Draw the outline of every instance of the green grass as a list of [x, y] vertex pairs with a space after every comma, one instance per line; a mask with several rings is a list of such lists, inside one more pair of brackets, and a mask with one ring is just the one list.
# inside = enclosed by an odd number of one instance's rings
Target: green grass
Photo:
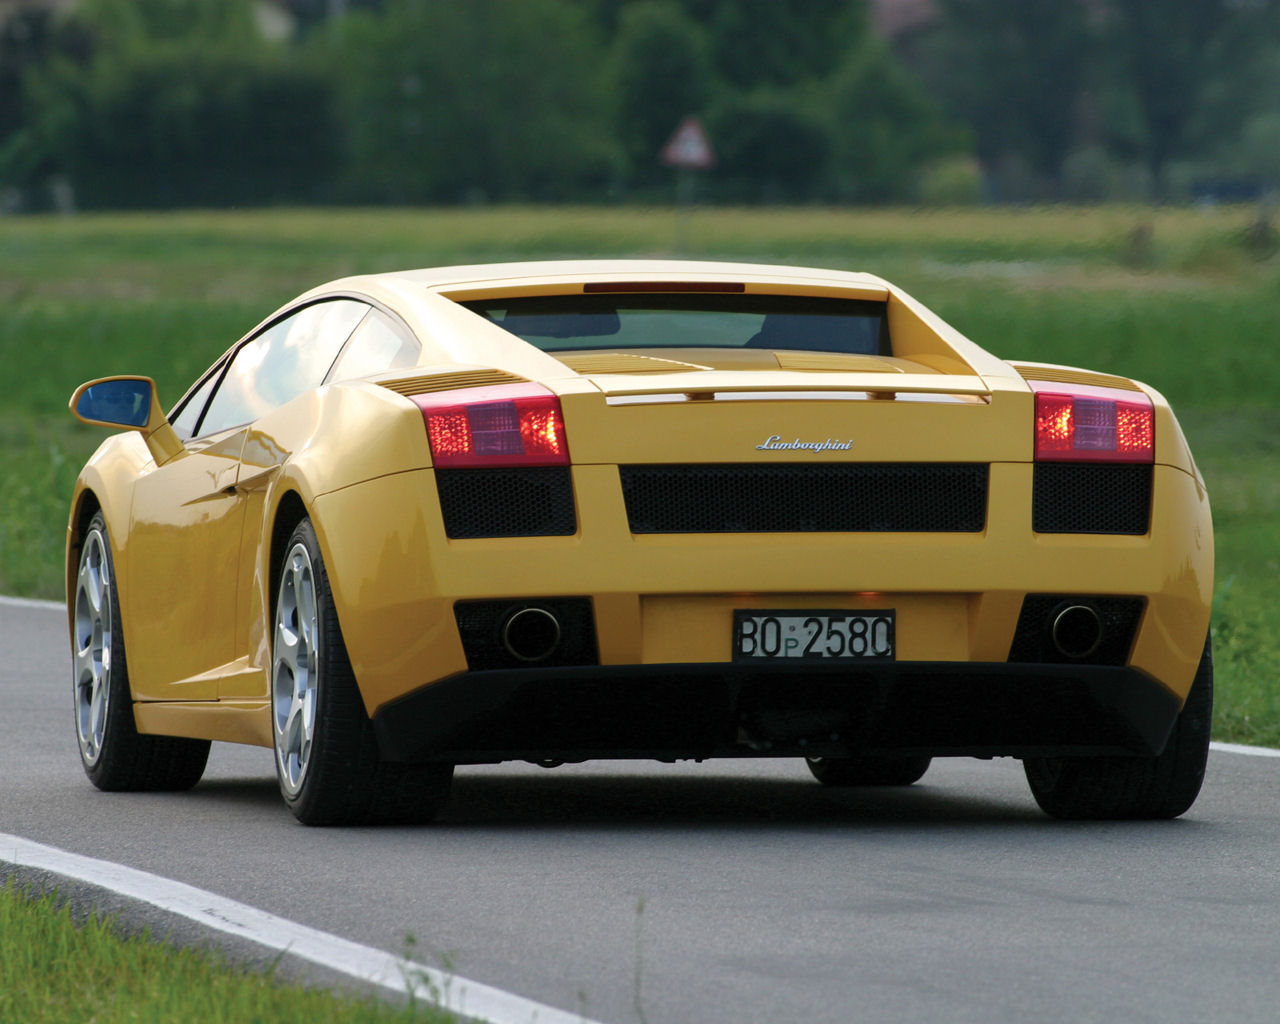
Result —
[[91, 1021], [95, 1024], [164, 1024], [198, 1020], [208, 1024], [258, 1022], [277, 1024], [448, 1024], [457, 1018], [417, 1000], [401, 1005], [292, 984], [277, 977], [274, 971], [243, 970], [215, 952], [175, 947], [144, 932], [127, 936], [112, 921], [93, 914], [77, 921], [70, 905], [53, 892], [37, 898], [8, 881], [0, 890], [0, 1021], [27, 1024], [64, 1024], [71, 1021]]
[[1181, 419], [1213, 496], [1218, 559], [1214, 630], [1218, 694], [1215, 733], [1221, 739], [1280, 746], [1280, 637], [1272, 582], [1280, 565], [1280, 262], [1253, 259], [1244, 242], [1251, 209], [1146, 209], [1133, 207], [951, 210], [698, 209], [683, 222], [672, 209], [499, 207], [469, 210], [296, 210], [0, 219], [0, 527], [0, 593], [60, 598], [67, 498], [79, 466], [104, 435], [73, 422], [65, 406], [73, 387], [90, 377], [130, 372], [155, 376], [164, 400], [172, 403], [202, 368], [274, 308], [315, 283], [350, 273], [465, 262], [592, 256], [685, 256], [865, 269], [896, 281], [985, 347], [1004, 357], [1063, 362], [1136, 376], [1166, 393]]

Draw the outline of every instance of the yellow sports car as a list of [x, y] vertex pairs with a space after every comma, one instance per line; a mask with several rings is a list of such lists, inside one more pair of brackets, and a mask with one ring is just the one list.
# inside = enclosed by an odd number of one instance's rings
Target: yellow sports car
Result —
[[906, 785], [921, 777], [933, 756], [1020, 757], [1039, 806], [1056, 817], [1173, 817], [1186, 811], [1200, 790], [1209, 738], [1213, 675], [1208, 633], [1214, 545], [1207, 492], [1168, 403], [1147, 385], [1107, 373], [993, 357], [894, 286], [869, 274], [712, 262], [580, 261], [455, 267], [347, 278], [302, 294], [235, 343], [166, 415], [150, 378], [116, 377], [82, 385], [70, 402], [80, 420], [116, 428], [80, 473], [69, 514], [67, 584], [78, 744], [88, 777], [102, 789], [182, 789], [199, 781], [212, 739], [272, 747], [284, 801], [306, 824], [428, 820], [446, 800], [454, 766], [520, 759], [546, 765], [597, 758], [803, 757], [824, 785]]

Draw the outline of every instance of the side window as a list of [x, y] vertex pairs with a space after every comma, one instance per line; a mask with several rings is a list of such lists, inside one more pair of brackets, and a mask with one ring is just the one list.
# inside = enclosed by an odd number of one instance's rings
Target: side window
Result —
[[220, 361], [202, 383], [170, 418], [173, 427], [179, 438], [186, 440], [194, 434], [198, 422], [209, 396], [221, 374], [222, 362]]
[[390, 317], [374, 308], [355, 331], [329, 374], [328, 381], [348, 380], [394, 369], [415, 365], [420, 357], [421, 344], [413, 338]]
[[213, 433], [257, 419], [323, 381], [341, 347], [369, 307], [355, 300], [339, 299], [313, 304], [276, 323], [243, 345], [234, 355], [197, 429], [201, 435]]

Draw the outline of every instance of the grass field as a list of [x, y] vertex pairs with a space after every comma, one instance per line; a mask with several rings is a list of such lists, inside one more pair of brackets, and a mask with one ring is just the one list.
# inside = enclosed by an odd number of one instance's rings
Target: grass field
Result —
[[244, 1024], [248, 1022], [298, 1024], [456, 1024], [457, 1018], [428, 1004], [424, 997], [397, 1007], [369, 996], [362, 998], [289, 984], [272, 973], [240, 970], [215, 952], [176, 948], [145, 933], [125, 936], [109, 921], [93, 914], [78, 920], [69, 904], [54, 894], [36, 897], [9, 882], [0, 887], [0, 1021], [15, 1024], [66, 1024], [75, 1020], [102, 1024], [165, 1024], [197, 1020], [205, 1024]]
[[669, 208], [275, 211], [0, 219], [0, 591], [58, 599], [67, 498], [79, 466], [103, 435], [73, 422], [65, 407], [69, 393], [82, 380], [113, 373], [147, 373], [170, 403], [222, 350], [273, 309], [305, 288], [341, 274], [460, 262], [607, 255], [688, 256], [869, 269], [901, 284], [981, 344], [1004, 357], [1072, 363], [1139, 377], [1166, 393], [1178, 411], [1213, 495], [1218, 558], [1214, 636], [1219, 694], [1214, 733], [1221, 739], [1280, 746], [1280, 636], [1272, 583], [1280, 563], [1280, 261], [1251, 253], [1244, 239], [1253, 211], [1107, 207], [938, 211], [698, 210], [685, 219]]

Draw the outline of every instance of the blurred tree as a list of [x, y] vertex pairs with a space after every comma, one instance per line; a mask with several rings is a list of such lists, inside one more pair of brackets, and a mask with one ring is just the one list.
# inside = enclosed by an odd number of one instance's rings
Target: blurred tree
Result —
[[257, 33], [250, 0], [224, 0], [216, 5], [199, 0], [87, 0], [75, 16], [90, 42], [91, 55], [83, 64], [64, 59], [50, 61], [25, 76], [31, 108], [26, 150], [39, 156], [45, 167], [68, 176], [80, 206], [158, 207], [313, 200], [319, 196], [334, 164], [336, 130], [332, 92], [325, 76], [294, 63], [288, 53], [270, 47]]
[[899, 65], [879, 38], [868, 38], [849, 58], [824, 89], [833, 131], [836, 187], [841, 198], [867, 202], [912, 199], [917, 178], [931, 160], [967, 150], [968, 142], [964, 132], [948, 125], [922, 86]]
[[47, 151], [74, 186], [77, 204], [87, 207], [150, 207], [205, 206], [315, 200], [334, 163], [336, 129], [329, 86], [321, 77], [260, 55], [179, 46], [133, 50], [109, 60], [98, 59], [85, 72], [61, 63], [34, 84]]
[[781, 86], [792, 85], [830, 75], [868, 32], [867, 4], [861, 0], [684, 0], [687, 11], [707, 28], [715, 71], [730, 87], [741, 90], [763, 85]]
[[27, 8], [10, 12], [0, 20], [0, 186], [25, 188], [45, 177], [53, 170], [48, 158], [39, 145], [39, 128], [33, 122], [27, 77], [55, 59], [83, 63], [88, 60], [90, 40], [78, 21], [66, 19], [50, 8]]
[[0, 20], [0, 146], [21, 127], [24, 120], [22, 78], [27, 70], [47, 59], [52, 48], [54, 12], [43, 8], [18, 11]]
[[386, 0], [283, 0], [284, 5], [296, 19], [300, 33], [304, 34], [321, 25], [327, 20], [357, 10], [380, 12], [386, 7]]
[[748, 93], [731, 92], [713, 108], [707, 126], [719, 160], [715, 171], [715, 194], [718, 199], [749, 203], [772, 203], [818, 199], [826, 183], [832, 148], [832, 134], [827, 124], [791, 92], [764, 89]]
[[[728, 86], [740, 90], [765, 85], [789, 85], [830, 74], [866, 32], [868, 0], [670, 0], [705, 37], [714, 75]], [[648, 5], [653, 0], [581, 0], [609, 39], [617, 34], [628, 11], [638, 5]]]
[[92, 27], [100, 46], [105, 49], [114, 50], [132, 46], [143, 47], [156, 43], [189, 42], [216, 46], [232, 43], [241, 46], [253, 46], [261, 43], [254, 18], [253, 0], [87, 0], [83, 0], [79, 8], [79, 16]]
[[[1118, 59], [1119, 75], [1131, 93], [1139, 124], [1138, 141], [1157, 199], [1168, 198], [1167, 162], [1239, 127], [1252, 108], [1249, 99], [1226, 87], [1231, 81], [1248, 81], [1249, 72], [1274, 53], [1270, 47], [1280, 30], [1280, 4], [1275, 0], [1108, 0], [1106, 25], [1111, 46]], [[1268, 67], [1267, 78], [1274, 81], [1275, 67]]]
[[311, 57], [330, 69], [339, 86], [348, 147], [344, 194], [351, 199], [399, 202], [456, 202], [472, 199], [562, 200], [604, 187], [615, 171], [608, 96], [602, 82], [603, 53], [591, 27], [568, 0], [471, 0], [463, 5], [444, 0], [391, 0], [383, 17], [354, 12], [313, 36]]
[[1077, 110], [1093, 40], [1085, 5], [1077, 0], [936, 0], [942, 16], [930, 49], [932, 70], [927, 71], [933, 93], [939, 97], [949, 112], [973, 125], [979, 157], [989, 166], [1012, 154], [1023, 155], [1055, 195], [1059, 190], [1063, 164], [1075, 141]]
[[614, 31], [619, 103], [619, 124], [634, 181], [645, 187], [667, 181], [669, 173], [658, 164], [657, 154], [683, 115], [703, 112], [720, 162], [704, 186], [711, 197], [736, 201], [803, 201], [832, 196], [880, 201], [908, 196], [918, 169], [913, 162], [956, 150], [963, 137], [944, 128], [938, 109], [887, 49], [872, 36], [865, 0], [593, 0], [592, 7], [601, 25]]
[[658, 154], [685, 115], [705, 115], [713, 94], [714, 83], [706, 36], [701, 28], [672, 0], [645, 0], [627, 5], [621, 10], [615, 43], [615, 61], [618, 131], [634, 182], [643, 186], [666, 181], [670, 172], [659, 164]]
[[[657, 160], [676, 125], [688, 114], [703, 115], [720, 166], [706, 181], [712, 197], [757, 201], [900, 198], [909, 194], [917, 168], [912, 163], [956, 148], [956, 139], [914, 81], [868, 31], [867, 0], [283, 0], [298, 17], [302, 31], [287, 45], [269, 41], [258, 33], [256, 0], [81, 0], [67, 23], [79, 27], [86, 44], [80, 57], [44, 56], [6, 81], [21, 83], [23, 130], [0, 142], [0, 175], [71, 177], [83, 205], [208, 205], [321, 199], [423, 203], [461, 200], [570, 200], [604, 195], [624, 174], [641, 194], [670, 185], [670, 171]], [[5, 93], [5, 50], [0, 38], [0, 114], [15, 108], [13, 87]]]

